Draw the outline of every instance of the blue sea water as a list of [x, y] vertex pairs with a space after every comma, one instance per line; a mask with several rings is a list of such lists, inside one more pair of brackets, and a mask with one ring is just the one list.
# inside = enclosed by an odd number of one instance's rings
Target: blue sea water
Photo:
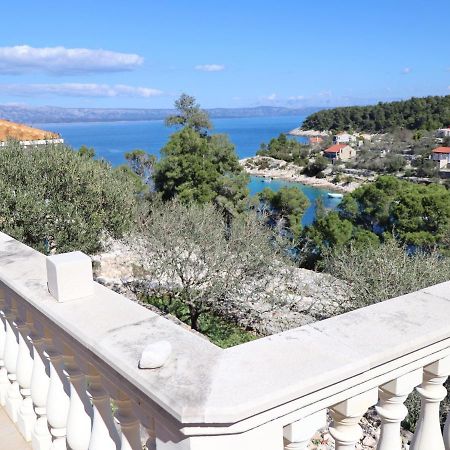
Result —
[[[152, 121], [120, 122], [67, 123], [41, 124], [34, 124], [39, 128], [57, 132], [64, 138], [66, 143], [77, 149], [83, 145], [94, 148], [97, 156], [106, 159], [114, 165], [118, 165], [125, 162], [124, 154], [134, 149], [142, 149], [152, 154], [159, 155], [159, 151], [165, 144], [174, 130], [165, 126], [162, 120]], [[286, 117], [225, 118], [213, 119], [214, 133], [227, 133], [234, 144], [239, 158], [254, 156], [262, 142], [267, 142], [281, 133], [285, 133], [299, 126], [305, 117], [286, 116]], [[303, 225], [308, 225], [313, 222], [315, 214], [315, 203], [318, 197], [322, 197], [326, 208], [336, 208], [340, 200], [328, 198], [326, 190], [288, 181], [273, 180], [269, 183], [258, 177], [252, 177], [249, 186], [250, 192], [253, 196], [267, 187], [276, 191], [285, 186], [296, 186], [307, 196], [310, 202], [310, 206], [305, 213], [302, 221]]]

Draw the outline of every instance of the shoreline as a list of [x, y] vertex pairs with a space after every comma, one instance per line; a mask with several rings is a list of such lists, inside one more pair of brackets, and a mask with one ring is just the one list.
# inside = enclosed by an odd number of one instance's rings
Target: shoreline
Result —
[[[313, 187], [325, 189], [337, 193], [350, 193], [359, 187], [361, 183], [356, 182], [337, 184], [332, 182], [330, 177], [321, 178], [311, 177], [299, 173], [300, 167], [294, 165], [294, 164], [268, 157], [255, 156], [242, 159], [239, 162], [247, 174], [261, 178], [277, 179], [289, 182], [294, 182]], [[272, 163], [272, 167], [262, 169], [254, 166], [250, 168], [249, 163], [262, 160], [268, 160]]]

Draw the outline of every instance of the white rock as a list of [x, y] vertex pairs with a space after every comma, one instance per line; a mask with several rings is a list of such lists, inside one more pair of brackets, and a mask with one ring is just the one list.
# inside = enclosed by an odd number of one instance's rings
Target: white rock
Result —
[[172, 351], [172, 347], [169, 341], [160, 341], [147, 345], [143, 351], [139, 363], [139, 369], [153, 369], [161, 367], [165, 364], [169, 357]]

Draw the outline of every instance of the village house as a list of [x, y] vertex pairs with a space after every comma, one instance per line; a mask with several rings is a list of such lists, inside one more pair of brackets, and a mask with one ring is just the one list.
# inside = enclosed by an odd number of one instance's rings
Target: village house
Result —
[[21, 145], [26, 146], [42, 145], [50, 143], [57, 144], [63, 143], [64, 141], [59, 134], [45, 130], [35, 128], [25, 125], [5, 120], [0, 119], [0, 147], [5, 146], [8, 140], [14, 140], [19, 141]]
[[430, 157], [431, 160], [435, 161], [440, 170], [442, 169], [446, 169], [450, 164], [450, 147], [445, 147], [441, 146], [436, 148], [432, 150], [432, 153]]
[[355, 142], [357, 138], [356, 137], [355, 135], [344, 132], [343, 132], [335, 135], [334, 134], [333, 142], [336, 144], [347, 144], [351, 142]]
[[324, 156], [330, 159], [334, 162], [339, 159], [339, 160], [344, 161], [348, 160], [356, 156], [356, 150], [349, 145], [345, 144], [335, 144], [325, 150], [324, 151]]
[[439, 129], [436, 132], [436, 137], [442, 138], [449, 137], [450, 137], [450, 127], [447, 127]]

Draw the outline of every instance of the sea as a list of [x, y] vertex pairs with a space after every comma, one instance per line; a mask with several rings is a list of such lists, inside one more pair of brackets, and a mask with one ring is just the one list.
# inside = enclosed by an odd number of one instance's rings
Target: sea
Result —
[[[125, 163], [124, 153], [136, 149], [141, 149], [158, 156], [174, 130], [165, 126], [163, 120], [153, 120], [151, 121], [104, 122], [56, 123], [32, 124], [36, 127], [59, 133], [68, 145], [76, 149], [84, 145], [95, 149], [96, 157], [106, 159], [114, 166]], [[217, 118], [213, 120], [213, 133], [226, 133], [235, 146], [238, 157], [242, 158], [254, 156], [262, 143], [266, 143], [281, 133], [286, 133], [302, 124], [305, 116], [279, 116], [275, 117], [231, 118]], [[266, 187], [276, 191], [285, 186], [294, 186], [301, 190], [308, 198], [310, 202], [309, 208], [305, 211], [302, 222], [303, 226], [309, 225], [314, 221], [316, 200], [321, 197], [324, 203], [325, 208], [334, 209], [339, 205], [339, 199], [328, 198], [326, 190], [293, 182], [280, 180], [267, 180], [257, 177], [251, 177], [249, 188], [251, 194], [255, 195]]]

